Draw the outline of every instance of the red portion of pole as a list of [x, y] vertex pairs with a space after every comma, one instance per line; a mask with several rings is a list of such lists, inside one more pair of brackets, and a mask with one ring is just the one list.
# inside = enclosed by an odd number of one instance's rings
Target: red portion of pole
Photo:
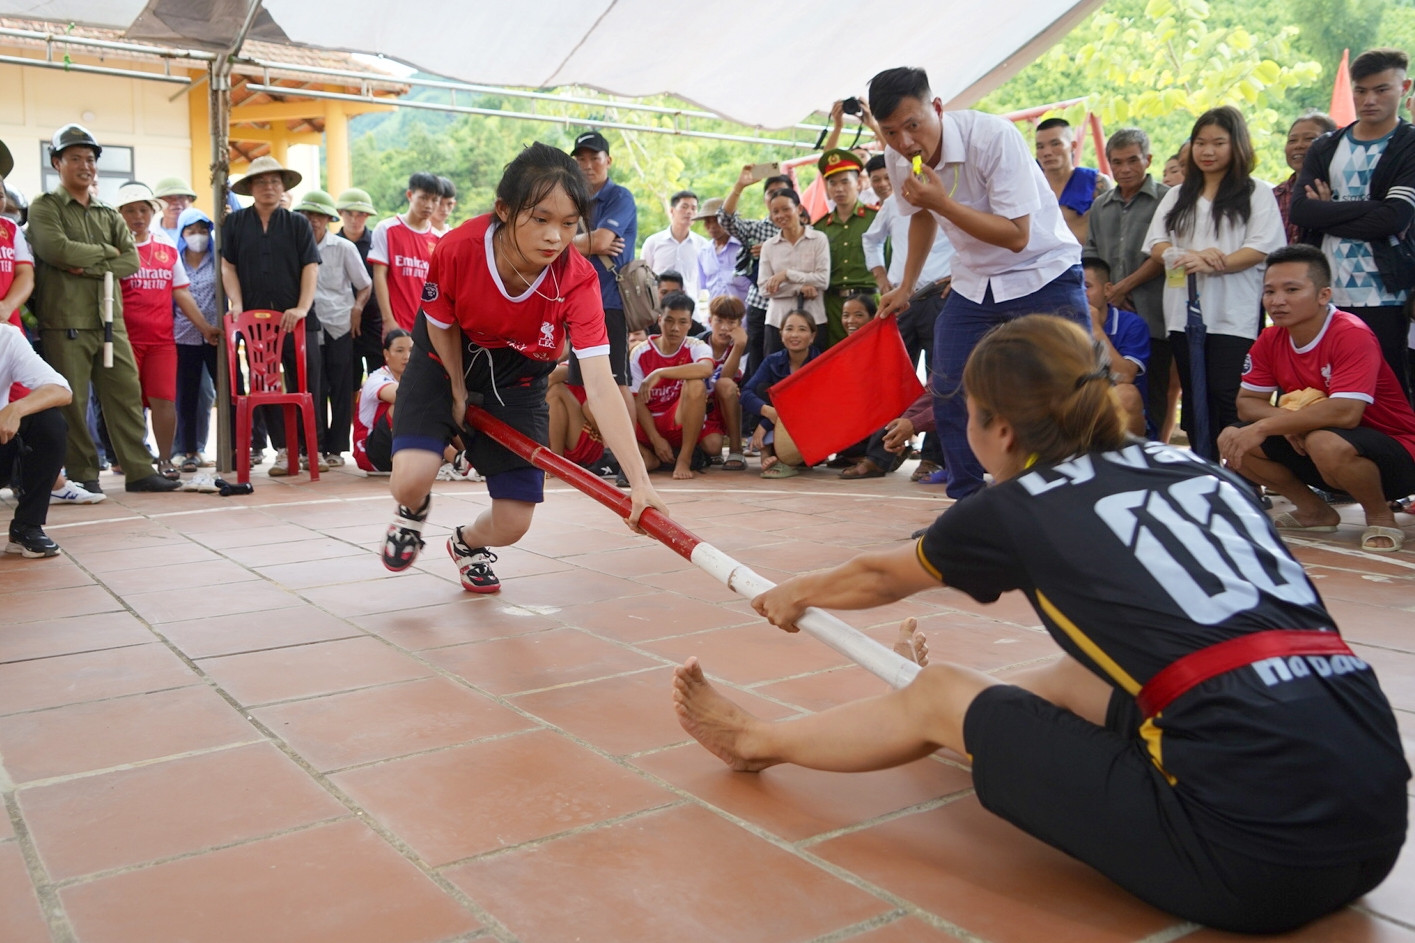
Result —
[[[468, 406], [467, 423], [477, 430], [490, 436], [503, 446], [535, 466], [579, 490], [627, 519], [632, 509], [632, 501], [629, 495], [559, 455], [476, 406]], [[647, 508], [640, 518], [640, 525], [645, 532], [690, 562], [693, 550], [702, 540], [654, 508]]]

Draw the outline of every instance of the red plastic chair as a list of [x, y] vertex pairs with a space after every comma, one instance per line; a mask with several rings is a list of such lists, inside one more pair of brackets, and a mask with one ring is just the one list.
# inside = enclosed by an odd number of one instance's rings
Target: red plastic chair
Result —
[[[293, 332], [298, 390], [286, 392], [281, 360], [281, 352], [284, 333], [280, 326], [283, 312], [271, 310], [248, 310], [238, 313], [226, 313], [224, 322], [227, 339], [227, 355], [236, 415], [235, 446], [238, 483], [248, 483], [250, 478], [250, 447], [253, 408], [263, 405], [283, 406], [286, 434], [286, 452], [291, 476], [299, 472], [298, 411], [302, 411], [306, 442], [311, 454], [309, 473], [312, 481], [320, 479], [317, 465], [318, 443], [315, 428], [315, 407], [312, 394], [308, 390], [306, 367], [306, 333], [301, 323]], [[237, 343], [241, 341], [245, 344], [250, 393], [238, 393]]]

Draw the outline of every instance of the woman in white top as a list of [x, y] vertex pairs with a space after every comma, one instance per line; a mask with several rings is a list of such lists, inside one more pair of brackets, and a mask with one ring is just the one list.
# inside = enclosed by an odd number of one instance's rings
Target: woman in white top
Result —
[[829, 281], [830, 255], [827, 237], [803, 223], [800, 212], [800, 198], [792, 189], [775, 191], [768, 203], [771, 222], [781, 231], [763, 243], [760, 255], [758, 286], [767, 299], [765, 355], [783, 349], [780, 330], [785, 314], [798, 308], [807, 312], [817, 326], [817, 345], [820, 346], [827, 321], [823, 293]]
[[1261, 297], [1265, 256], [1286, 243], [1280, 213], [1270, 185], [1251, 176], [1256, 160], [1244, 118], [1234, 107], [1226, 106], [1203, 113], [1193, 127], [1184, 182], [1168, 191], [1157, 208], [1144, 242], [1145, 249], [1167, 269], [1163, 311], [1185, 399], [1181, 423], [1194, 445], [1189, 349], [1184, 334], [1188, 299], [1187, 274], [1197, 274], [1197, 288], [1207, 334], [1205, 350], [1207, 403], [1209, 415], [1209, 455], [1217, 455], [1215, 440], [1222, 429], [1238, 421], [1235, 403], [1245, 357], [1262, 324]]

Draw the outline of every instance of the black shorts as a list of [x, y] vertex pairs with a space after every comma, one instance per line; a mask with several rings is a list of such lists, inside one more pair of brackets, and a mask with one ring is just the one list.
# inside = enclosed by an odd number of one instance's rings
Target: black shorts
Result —
[[997, 685], [980, 693], [965, 715], [964, 734], [978, 797], [984, 807], [1038, 838], [1084, 862], [1145, 901], [1176, 916], [1216, 928], [1245, 933], [1275, 933], [1290, 930], [1341, 907], [1375, 887], [1390, 872], [1400, 845], [1365, 862], [1313, 867], [1272, 863], [1216, 844], [1201, 834], [1176, 791], [1151, 761], [1138, 729], [1143, 719], [1132, 696], [1116, 691], [1103, 729], [1017, 686]]
[[[1379, 468], [1384, 496], [1391, 500], [1415, 494], [1415, 459], [1398, 441], [1386, 434], [1368, 427], [1358, 426], [1354, 428], [1327, 428], [1320, 430], [1337, 435], [1351, 444], [1358, 455], [1374, 462]], [[1262, 444], [1263, 453], [1271, 460], [1287, 467], [1305, 484], [1332, 492], [1340, 489], [1325, 481], [1310, 457], [1298, 454], [1284, 436], [1269, 436]]]
[[[548, 408], [545, 398], [547, 377], [556, 364], [530, 359], [509, 348], [484, 348], [472, 344], [463, 337], [464, 384], [469, 401], [540, 444], [549, 445]], [[453, 420], [451, 382], [441, 362], [434, 358], [421, 311], [413, 328], [414, 349], [400, 382], [393, 426], [391, 453], [410, 448], [441, 453], [454, 437], [464, 432]], [[544, 474], [487, 435], [473, 432], [464, 450], [474, 467], [486, 478], [490, 496], [535, 503], [542, 500]]]
[[365, 455], [376, 471], [389, 472], [392, 466], [392, 430], [388, 417], [385, 413], [377, 417], [365, 441]]
[[[629, 384], [628, 349], [628, 333], [623, 308], [605, 308], [605, 320], [610, 350], [609, 354], [611, 370], [617, 385], [626, 388]], [[584, 386], [577, 356], [572, 351], [569, 360], [567, 383], [572, 385]]]

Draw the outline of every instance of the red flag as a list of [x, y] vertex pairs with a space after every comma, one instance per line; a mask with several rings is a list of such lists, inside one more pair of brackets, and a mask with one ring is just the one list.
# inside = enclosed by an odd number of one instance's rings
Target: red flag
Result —
[[894, 316], [873, 319], [853, 334], [769, 389], [771, 401], [807, 464], [815, 464], [832, 453], [860, 441], [904, 413], [923, 391], [914, 366], [910, 361]]
[[1339, 128], [1344, 128], [1357, 120], [1354, 104], [1349, 68], [1349, 49], [1345, 49], [1337, 73], [1335, 77], [1329, 114]]

